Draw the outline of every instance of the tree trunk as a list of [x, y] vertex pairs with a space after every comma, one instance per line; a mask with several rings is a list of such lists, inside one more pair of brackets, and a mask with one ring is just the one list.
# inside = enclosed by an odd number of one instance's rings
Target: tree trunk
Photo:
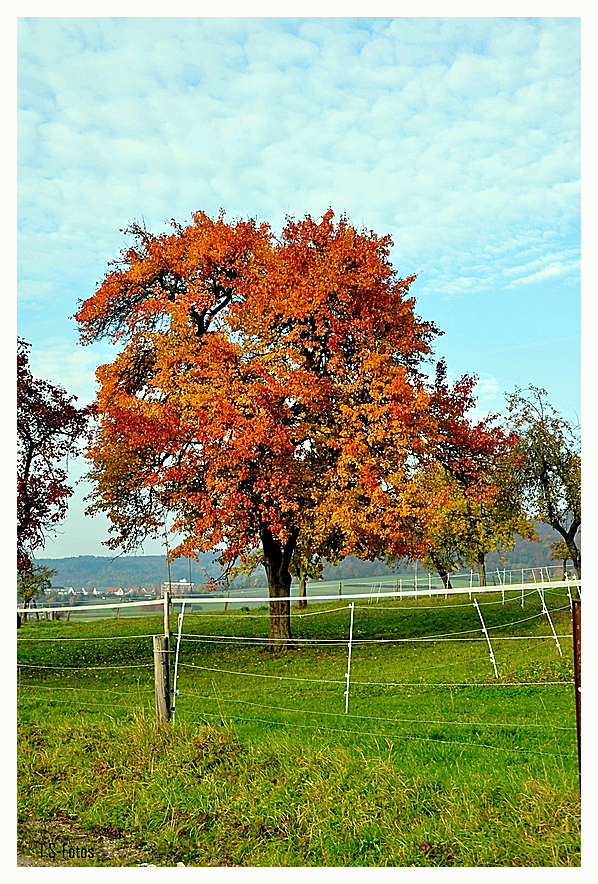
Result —
[[270, 649], [275, 650], [286, 650], [291, 644], [290, 604], [290, 593], [292, 580], [289, 568], [297, 540], [298, 532], [292, 532], [284, 547], [278, 538], [274, 537], [267, 527], [261, 530], [261, 536], [265, 569], [267, 574], [270, 603]]
[[449, 573], [443, 569], [437, 569], [438, 573], [442, 580], [445, 589], [453, 588], [452, 586]]
[[577, 548], [573, 543], [573, 550], [570, 546], [569, 548], [571, 552], [571, 559], [577, 575], [578, 579], [581, 579], [581, 554]]
[[307, 608], [307, 597], [306, 593], [307, 575], [306, 569], [300, 566], [299, 568], [298, 591], [299, 600], [298, 603], [298, 608], [303, 609]]
[[486, 576], [485, 557], [485, 552], [479, 552], [477, 558], [477, 568], [479, 576], [479, 586], [487, 586]]
[[577, 578], [581, 580], [581, 553], [576, 543], [575, 538], [580, 526], [580, 520], [575, 520], [567, 530], [557, 519], [553, 519], [549, 523], [557, 532], [561, 534], [569, 551], [571, 560], [576, 573]]
[[432, 555], [431, 557], [431, 561], [434, 567], [441, 578], [445, 589], [453, 588], [452, 586], [449, 573], [441, 561], [439, 561], [436, 557]]
[[565, 541], [567, 545], [567, 549], [569, 550], [571, 560], [577, 576], [581, 580], [581, 554], [577, 546], [573, 537], [565, 537]]

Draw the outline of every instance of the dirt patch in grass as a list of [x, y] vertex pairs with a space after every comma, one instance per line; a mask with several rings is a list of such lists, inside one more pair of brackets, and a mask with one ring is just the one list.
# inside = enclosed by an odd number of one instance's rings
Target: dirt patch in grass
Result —
[[121, 833], [114, 829], [103, 831], [89, 832], [79, 829], [75, 822], [66, 817], [60, 817], [50, 821], [28, 820], [18, 825], [17, 866], [55, 866], [68, 867], [91, 866], [135, 866], [146, 865], [151, 861], [147, 852], [126, 842], [120, 837]]

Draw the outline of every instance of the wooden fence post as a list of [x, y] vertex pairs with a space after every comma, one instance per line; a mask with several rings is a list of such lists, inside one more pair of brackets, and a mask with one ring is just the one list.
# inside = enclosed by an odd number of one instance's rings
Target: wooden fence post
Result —
[[155, 690], [155, 698], [156, 718], [158, 723], [171, 720], [171, 709], [169, 659], [169, 641], [167, 637], [162, 635], [153, 635]]

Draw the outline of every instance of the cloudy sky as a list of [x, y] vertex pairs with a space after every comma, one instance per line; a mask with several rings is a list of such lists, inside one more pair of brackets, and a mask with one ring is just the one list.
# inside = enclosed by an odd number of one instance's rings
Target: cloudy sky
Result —
[[[401, 275], [419, 274], [413, 287], [418, 313], [444, 330], [435, 352], [446, 357], [451, 377], [468, 371], [479, 376], [479, 411], [504, 410], [504, 394], [532, 383], [547, 390], [550, 401], [572, 422], [580, 412], [580, 22], [578, 18], [353, 17], [79, 18], [20, 18], [18, 30], [18, 332], [30, 344], [33, 372], [66, 388], [83, 404], [94, 398], [94, 368], [111, 356], [107, 344], [81, 348], [72, 316], [80, 299], [87, 299], [127, 241], [121, 230], [136, 219], [157, 233], [172, 217], [184, 224], [195, 210], [261, 219], [280, 230], [287, 216], [322, 215], [329, 206], [356, 224], [393, 237], [393, 264]], [[81, 486], [59, 535], [47, 544], [43, 556], [104, 555], [105, 522], [84, 518]]]

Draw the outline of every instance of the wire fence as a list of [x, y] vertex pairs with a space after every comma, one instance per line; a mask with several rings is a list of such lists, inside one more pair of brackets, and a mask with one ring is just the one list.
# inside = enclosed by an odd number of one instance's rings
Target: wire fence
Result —
[[[347, 598], [310, 596], [309, 603], [336, 602], [314, 611], [292, 610], [294, 655], [264, 654], [268, 598], [251, 597], [259, 607], [230, 611], [188, 613], [189, 599], [172, 599], [178, 609], [178, 628], [169, 653], [174, 669], [172, 720], [199, 723], [227, 721], [250, 730], [294, 729], [346, 739], [383, 739], [550, 756], [560, 760], [576, 755], [570, 619], [571, 589], [580, 592], [581, 582], [567, 580], [475, 588], [471, 599], [448, 601], [449, 596], [469, 594], [469, 588], [375, 589], [362, 587]], [[57, 623], [34, 633], [19, 632], [18, 691], [20, 712], [31, 716], [46, 714], [106, 715], [115, 718], [133, 714], [152, 715], [154, 708], [152, 632], [65, 636], [66, 624]], [[452, 612], [471, 617], [467, 628], [451, 629]], [[442, 617], [449, 628], [423, 630], [428, 618]], [[446, 709], [449, 695], [452, 715], [429, 713]], [[510, 712], [519, 708], [522, 716], [504, 716], [505, 704]]]
[[[470, 570], [450, 574], [451, 585], [446, 587], [438, 575], [428, 571], [415, 570], [408, 575], [391, 576], [373, 581], [369, 579], [312, 582], [310, 598], [316, 600], [353, 598], [379, 602], [380, 598], [396, 597], [405, 598], [413, 597], [461, 594], [466, 590], [471, 600], [472, 593], [501, 590], [503, 592], [528, 585], [565, 585], [573, 588], [580, 585], [580, 581], [568, 571], [564, 576], [562, 566], [509, 569], [505, 567], [487, 571], [487, 586], [480, 586], [480, 575]], [[43, 597], [38, 598], [32, 607], [17, 606], [19, 614], [38, 619], [53, 616], [70, 620], [93, 620], [108, 617], [127, 618], [135, 616], [146, 616], [150, 612], [160, 612], [161, 596], [141, 599], [126, 595], [111, 599], [93, 600], [93, 596], [82, 596], [73, 590], [67, 601], [54, 603]], [[201, 610], [206, 606], [211, 610], [233, 611], [245, 606], [267, 606], [269, 601], [266, 588], [237, 587], [233, 584], [224, 592], [208, 591], [186, 596], [188, 609]], [[295, 603], [299, 601], [298, 586], [292, 585], [290, 600]], [[176, 604], [183, 600], [175, 597], [180, 584], [171, 584], [177, 590], [170, 593]]]

